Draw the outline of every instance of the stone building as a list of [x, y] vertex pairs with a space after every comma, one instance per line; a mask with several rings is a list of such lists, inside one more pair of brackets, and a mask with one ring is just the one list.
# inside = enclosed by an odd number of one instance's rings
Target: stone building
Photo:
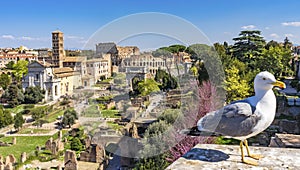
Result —
[[140, 55], [140, 49], [136, 46], [124, 46], [126, 47], [117, 46], [118, 56], [118, 62], [121, 63], [124, 58], [128, 58], [133, 55]]
[[101, 58], [96, 58], [87, 60], [87, 57], [83, 56], [65, 57], [63, 62], [63, 66], [72, 68], [74, 71], [79, 72], [82, 76], [83, 87], [84, 86], [91, 86], [97, 82], [100, 78], [104, 78], [106, 79], [112, 75], [112, 71], [110, 54], [103, 54]]
[[111, 76], [110, 73], [111, 66], [109, 66], [109, 64], [108, 60], [102, 59], [90, 59], [92, 60], [87, 60], [86, 62], [87, 74], [93, 76], [93, 77], [95, 81], [99, 81], [102, 78], [106, 79]]
[[46, 150], [50, 150], [53, 155], [55, 155], [60, 151], [64, 150], [64, 144], [61, 140], [61, 138], [59, 138], [55, 140], [52, 139], [52, 136], [45, 144], [45, 148]]
[[101, 163], [104, 161], [105, 157], [105, 151], [104, 147], [97, 144], [91, 144], [86, 150], [86, 151], [81, 152], [80, 155], [80, 161], [90, 162]]
[[80, 72], [81, 76], [82, 75], [88, 74], [86, 72], [86, 65], [87, 57], [83, 56], [85, 57], [73, 56], [75, 57], [65, 57], [63, 61], [63, 67], [69, 67], [73, 69], [75, 71]]
[[64, 170], [78, 170], [78, 162], [77, 160], [75, 151], [72, 151], [68, 150], [65, 152], [64, 163]]
[[113, 65], [118, 65], [118, 52], [116, 44], [112, 42], [107, 42], [109, 43], [100, 43], [96, 44], [96, 57], [101, 57], [106, 54], [109, 54], [111, 58], [112, 64]]
[[55, 67], [63, 67], [63, 63], [62, 63], [65, 56], [64, 47], [63, 33], [60, 31], [53, 31], [52, 34], [52, 59], [51, 64]]
[[9, 62], [13, 62], [15, 63], [19, 60], [26, 60], [30, 62], [33, 61], [37, 61], [38, 59], [38, 52], [36, 51], [29, 50], [25, 47], [22, 47], [22, 46], [18, 49], [14, 50], [4, 51], [0, 52], [0, 68], [5, 68], [6, 66]]
[[157, 70], [159, 69], [163, 70], [167, 70], [167, 66], [169, 68], [173, 68], [174, 66], [174, 62], [173, 58], [169, 58], [155, 57], [151, 54], [149, 53], [144, 53], [146, 54], [136, 55], [132, 55], [131, 57], [123, 59], [120, 70], [122, 71], [126, 71], [126, 68], [131, 67], [146, 67], [149, 73], [150, 73], [153, 75], [155, 75]]
[[74, 89], [82, 85], [80, 73], [76, 72], [72, 69], [68, 67], [58, 68], [52, 68], [50, 64], [45, 62], [44, 63], [40, 62], [33, 62], [28, 65], [28, 74], [24, 77], [22, 83], [23, 89], [24, 91], [27, 87], [34, 86], [38, 86], [45, 90], [45, 100], [47, 101], [56, 100], [60, 98], [61, 96], [66, 95], [72, 95]]

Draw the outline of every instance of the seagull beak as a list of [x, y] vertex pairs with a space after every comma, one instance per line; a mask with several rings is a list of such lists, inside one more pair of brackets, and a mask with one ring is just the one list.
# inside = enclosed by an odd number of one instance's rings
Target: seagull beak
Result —
[[277, 82], [271, 84], [274, 86], [276, 86], [282, 89], [286, 88], [286, 87], [285, 83], [280, 81], [275, 81]]

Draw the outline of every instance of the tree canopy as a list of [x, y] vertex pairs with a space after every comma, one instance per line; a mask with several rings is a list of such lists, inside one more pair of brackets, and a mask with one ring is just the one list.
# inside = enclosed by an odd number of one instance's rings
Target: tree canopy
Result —
[[19, 87], [15, 84], [10, 84], [3, 95], [2, 98], [6, 99], [8, 104], [12, 107], [16, 107], [14, 106], [21, 104], [24, 100], [24, 96], [22, 90], [18, 88]]
[[0, 105], [0, 128], [6, 127], [7, 126], [13, 123], [13, 118], [10, 112], [9, 111], [4, 109], [2, 105]]
[[151, 94], [151, 93], [160, 91], [160, 89], [157, 82], [153, 79], [146, 79], [144, 80], [139, 82], [138, 85], [138, 91], [141, 96], [145, 96]]
[[233, 56], [234, 56], [238, 59], [243, 62], [250, 62], [252, 58], [253, 59], [260, 56], [262, 52], [265, 45], [265, 41], [261, 35], [261, 31], [257, 30], [246, 30], [240, 32], [239, 37], [233, 38], [233, 39], [235, 42], [232, 48], [232, 50]]
[[26, 88], [26, 89], [24, 93], [24, 99], [25, 97], [24, 103], [29, 104], [35, 104], [43, 100], [44, 96], [44, 92], [40, 87], [36, 86], [34, 87], [33, 86]]
[[28, 61], [24, 60], [18, 60], [17, 63], [16, 63], [13, 65], [14, 75], [17, 81], [21, 81], [21, 80], [23, 76], [23, 75], [27, 75], [28, 71]]
[[65, 128], [67, 126], [71, 127], [74, 123], [75, 125], [75, 121], [78, 119], [78, 115], [77, 112], [73, 109], [69, 109], [65, 111], [63, 116], [62, 123]]
[[225, 88], [227, 92], [227, 101], [228, 103], [232, 101], [243, 99], [249, 96], [249, 93], [250, 87], [247, 82], [247, 81], [240, 78], [239, 74], [239, 70], [234, 66], [230, 69], [225, 69], [227, 76], [226, 75], [225, 86], [226, 84]]
[[158, 69], [155, 76], [154, 80], [159, 83], [159, 88], [162, 90], [176, 89], [178, 87], [178, 83], [176, 79], [168, 73], [166, 71], [159, 69]]
[[7, 88], [12, 82], [11, 76], [7, 74], [1, 74], [0, 77], [0, 85], [4, 91], [5, 90], [7, 89]]
[[22, 124], [26, 122], [25, 121], [23, 117], [21, 112], [17, 113], [14, 117], [14, 128], [18, 130], [24, 125]]

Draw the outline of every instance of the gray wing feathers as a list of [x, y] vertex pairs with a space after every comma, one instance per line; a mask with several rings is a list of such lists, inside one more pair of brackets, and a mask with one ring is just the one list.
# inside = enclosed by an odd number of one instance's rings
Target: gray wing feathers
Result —
[[225, 136], [237, 137], [241, 136], [245, 136], [251, 134], [252, 130], [257, 123], [260, 118], [259, 114], [255, 112], [254, 113], [252, 112], [253, 108], [249, 103], [243, 102], [239, 102], [241, 103], [235, 103], [228, 105], [217, 111], [208, 113], [208, 114], [198, 121], [198, 126], [199, 130], [201, 130], [218, 133]]

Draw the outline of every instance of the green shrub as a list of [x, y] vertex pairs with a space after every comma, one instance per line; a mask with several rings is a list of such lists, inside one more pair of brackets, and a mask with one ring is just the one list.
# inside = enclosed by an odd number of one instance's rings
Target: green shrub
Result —
[[60, 104], [61, 106], [69, 104], [71, 102], [67, 99], [64, 99], [64, 100], [60, 102]]
[[25, 104], [23, 108], [26, 109], [31, 109], [35, 107], [35, 105], [33, 104], [27, 104], [26, 106]]

